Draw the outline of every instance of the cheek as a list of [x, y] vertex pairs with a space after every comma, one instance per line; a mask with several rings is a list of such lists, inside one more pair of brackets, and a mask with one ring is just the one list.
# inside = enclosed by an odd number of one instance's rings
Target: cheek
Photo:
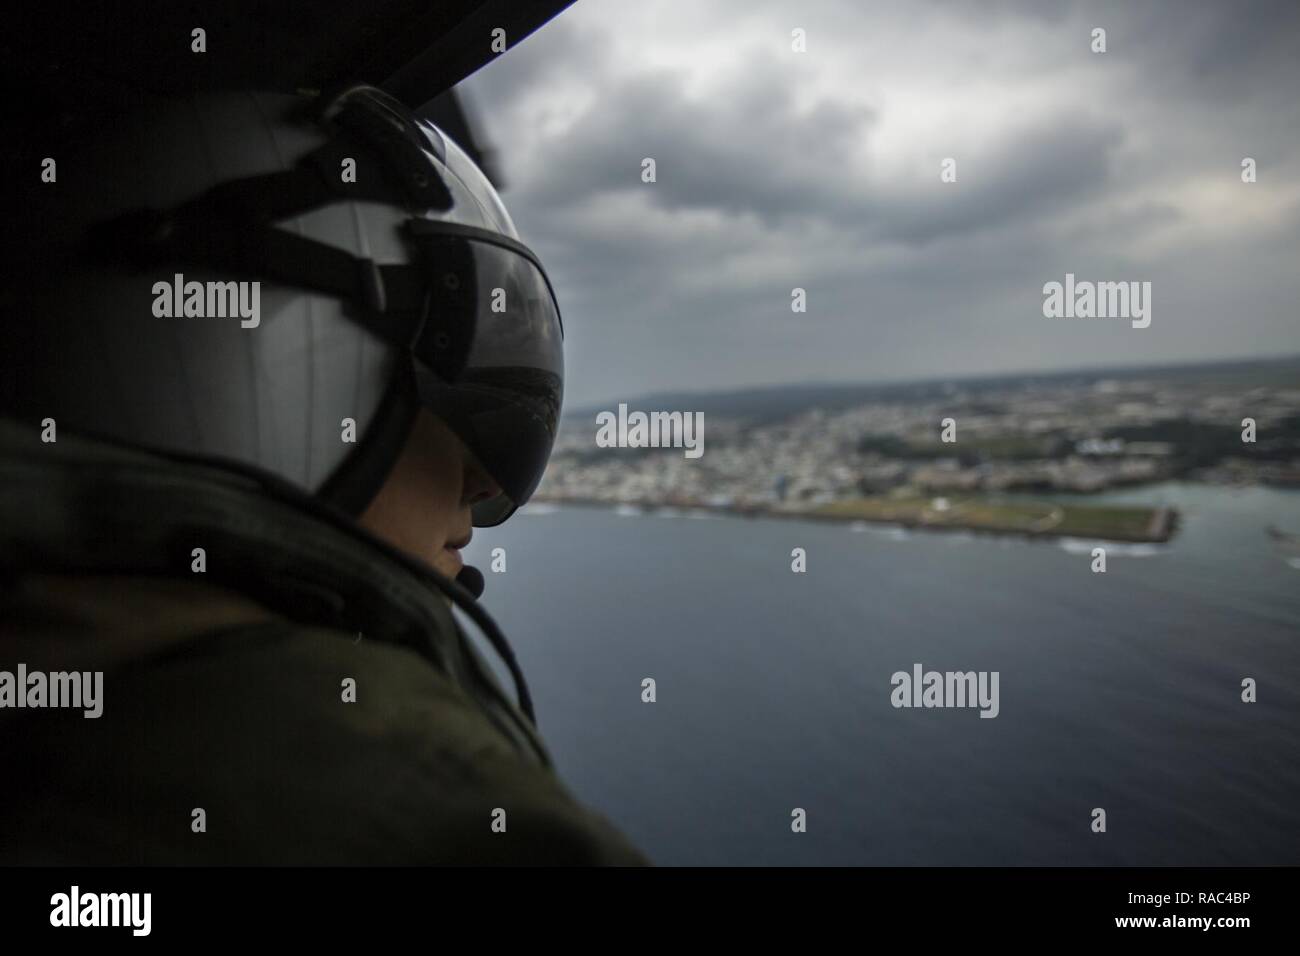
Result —
[[423, 506], [426, 512], [425, 529], [429, 539], [430, 546], [435, 549], [440, 549], [445, 545], [450, 529], [447, 510], [449, 506], [440, 492], [435, 499], [424, 501]]
[[459, 475], [439, 471], [436, 481], [432, 482], [424, 507], [427, 509], [429, 530], [433, 537], [431, 544], [437, 549], [441, 550], [456, 529], [458, 512], [461, 506], [461, 483]]
[[433, 490], [433, 498], [439, 519], [439, 523], [445, 526], [450, 524], [452, 517], [459, 508], [462, 497], [462, 482], [459, 473], [448, 469], [442, 469], [439, 474]]
[[431, 421], [429, 425], [430, 440], [426, 446], [428, 453], [422, 469], [429, 481], [429, 496], [434, 502], [444, 520], [460, 505], [463, 489], [463, 470], [455, 439], [451, 432], [439, 422]]
[[424, 413], [419, 422], [418, 431], [420, 452], [413, 473], [418, 476], [422, 524], [429, 547], [439, 553], [449, 538], [455, 534], [461, 520], [462, 498], [464, 489], [463, 459], [455, 435], [431, 414]]

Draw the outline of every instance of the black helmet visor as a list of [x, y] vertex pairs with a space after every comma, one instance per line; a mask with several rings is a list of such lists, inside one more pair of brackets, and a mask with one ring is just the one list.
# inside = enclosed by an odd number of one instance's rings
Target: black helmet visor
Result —
[[440, 417], [469, 448], [502, 493], [472, 506], [475, 526], [499, 525], [530, 498], [542, 478], [554, 442], [563, 394], [563, 331], [557, 304], [544, 274], [527, 248], [509, 239], [449, 224], [415, 220], [413, 230], [423, 242], [431, 272], [425, 323], [413, 346], [416, 391], [422, 404]]

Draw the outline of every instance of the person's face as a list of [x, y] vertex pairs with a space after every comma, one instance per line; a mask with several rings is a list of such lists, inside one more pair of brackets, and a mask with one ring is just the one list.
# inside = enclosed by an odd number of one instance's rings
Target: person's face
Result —
[[463, 565], [460, 551], [472, 536], [472, 506], [501, 492], [461, 440], [434, 415], [422, 408], [394, 469], [359, 520], [361, 524], [400, 549], [422, 560], [449, 577], [455, 577]]

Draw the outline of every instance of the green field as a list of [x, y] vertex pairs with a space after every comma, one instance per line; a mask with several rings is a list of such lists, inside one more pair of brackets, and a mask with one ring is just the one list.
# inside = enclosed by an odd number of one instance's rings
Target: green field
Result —
[[[897, 497], [875, 496], [834, 502], [806, 512], [811, 516], [832, 519], [894, 523], [917, 527], [944, 528], [1045, 536], [1071, 536], [1123, 541], [1159, 541], [1168, 539], [1168, 528], [1161, 530], [1155, 520], [1158, 508], [1057, 504], [1050, 502], [1014, 501], [965, 496], [927, 497]], [[935, 507], [936, 502], [946, 501], [947, 507]]]

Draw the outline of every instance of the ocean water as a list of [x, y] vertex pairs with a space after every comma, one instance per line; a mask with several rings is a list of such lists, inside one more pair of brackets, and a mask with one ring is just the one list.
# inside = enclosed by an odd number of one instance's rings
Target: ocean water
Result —
[[[1264, 532], [1269, 524], [1300, 533], [1300, 493], [1169, 484], [1090, 500], [1173, 504], [1183, 512], [1182, 528], [1170, 546], [1108, 547], [1106, 574], [1091, 573], [1090, 543], [1038, 542], [849, 525], [644, 514], [572, 507], [527, 509], [505, 526], [478, 531], [466, 557], [486, 572], [485, 604], [510, 636], [533, 692], [540, 725], [562, 775], [579, 798], [611, 819], [659, 864], [1008, 865], [1235, 865], [1300, 863], [1300, 560], [1280, 552]], [[927, 670], [999, 671], [1000, 714], [983, 720], [976, 709], [893, 708], [890, 676], [917, 663]], [[491, 548], [505, 548], [506, 573], [488, 572]], [[807, 550], [807, 573], [791, 573], [791, 548]], [[1258, 702], [1242, 703], [1241, 681], [1256, 680]], [[642, 679], [655, 679], [657, 702], [641, 702]], [[1106, 810], [1106, 833], [1092, 833], [1093, 808]], [[791, 832], [793, 809], [806, 811], [807, 832]]]

